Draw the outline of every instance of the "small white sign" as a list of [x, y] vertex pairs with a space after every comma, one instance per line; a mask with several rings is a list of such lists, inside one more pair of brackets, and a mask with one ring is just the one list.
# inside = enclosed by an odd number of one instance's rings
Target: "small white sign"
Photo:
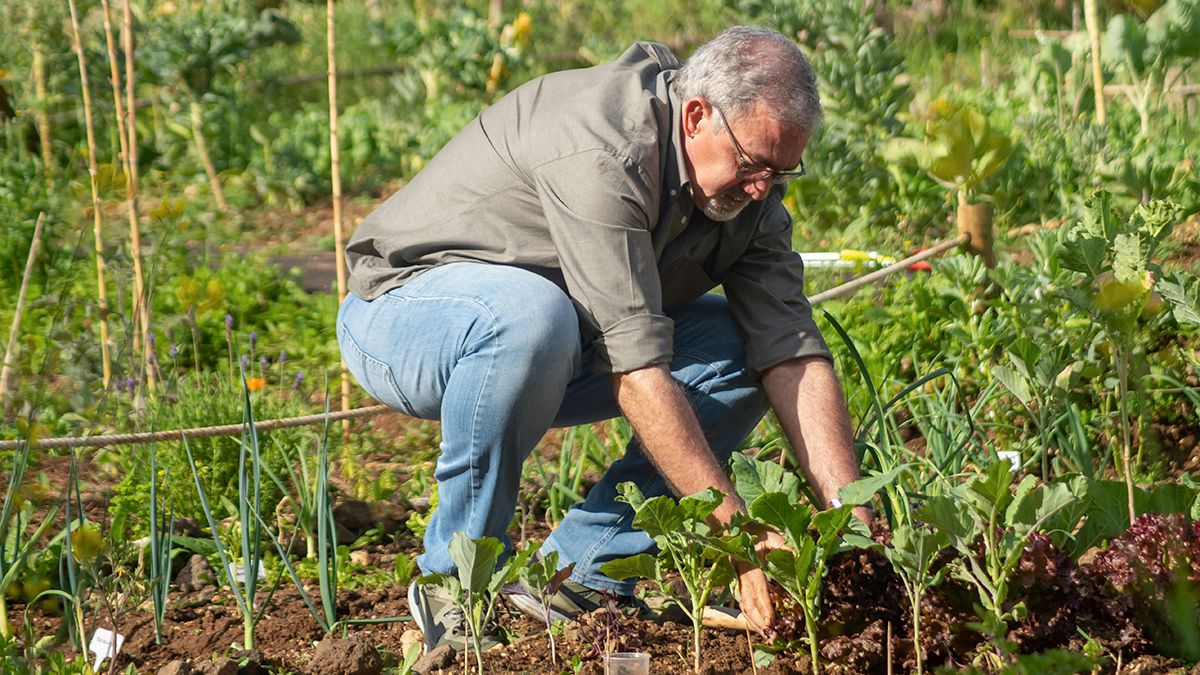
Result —
[[1006, 460], [1010, 462], [1015, 472], [1020, 469], [1022, 462], [1020, 454], [1018, 451], [1000, 451], [997, 453], [999, 460]]
[[[235, 563], [233, 566], [235, 582], [241, 583], [245, 581], [244, 566]], [[257, 579], [266, 579], [266, 572], [264, 564], [261, 559], [258, 563], [258, 570]]]
[[108, 658], [114, 658], [123, 645], [126, 636], [116, 633], [104, 628], [98, 628], [94, 633], [89, 646], [89, 651], [96, 655], [92, 671], [98, 672], [101, 664]]

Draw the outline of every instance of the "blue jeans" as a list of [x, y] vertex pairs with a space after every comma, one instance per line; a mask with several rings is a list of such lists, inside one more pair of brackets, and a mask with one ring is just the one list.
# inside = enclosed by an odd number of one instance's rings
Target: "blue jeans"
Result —
[[[514, 515], [523, 462], [549, 428], [595, 422], [619, 416], [609, 375], [593, 373], [593, 349], [581, 342], [576, 312], [569, 297], [553, 283], [533, 273], [514, 267], [469, 263], [438, 266], [370, 302], [348, 295], [340, 310], [337, 331], [342, 353], [353, 376], [374, 398], [410, 416], [441, 421], [443, 438], [435, 471], [440, 501], [430, 521], [418, 563], [425, 574], [455, 570], [447, 548], [454, 531], [464, 531], [471, 537], [493, 536], [511, 548], [506, 531]], [[759, 385], [746, 371], [742, 335], [722, 296], [708, 295], [667, 313], [674, 321], [674, 357], [669, 368], [685, 392], [718, 459], [724, 463], [762, 417], [768, 403]], [[652, 538], [632, 528], [632, 508], [615, 500], [617, 484], [633, 480], [648, 497], [670, 492], [635, 438], [581, 504], [571, 509], [543, 546], [543, 552], [558, 551], [560, 567], [575, 563], [572, 579], [592, 588], [631, 596], [634, 582], [613, 580], [597, 571], [600, 563], [654, 550]]]

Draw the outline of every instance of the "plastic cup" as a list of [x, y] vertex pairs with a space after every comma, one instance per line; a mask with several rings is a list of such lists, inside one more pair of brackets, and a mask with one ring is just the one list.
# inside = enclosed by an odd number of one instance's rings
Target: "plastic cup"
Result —
[[605, 655], [605, 675], [649, 675], [650, 669], [650, 654], [642, 652], [618, 652]]

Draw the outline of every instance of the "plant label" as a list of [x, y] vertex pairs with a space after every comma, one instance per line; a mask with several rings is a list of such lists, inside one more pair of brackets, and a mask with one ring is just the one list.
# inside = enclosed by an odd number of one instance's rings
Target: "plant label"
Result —
[[[245, 581], [245, 574], [243, 566], [235, 563], [233, 566], [235, 581], [240, 583]], [[257, 579], [266, 579], [266, 571], [263, 561], [258, 561], [258, 568]]]
[[1000, 460], [1008, 460], [1012, 466], [1014, 471], [1016, 471], [1020, 469], [1022, 462], [1019, 451], [1000, 451], [996, 453]]
[[92, 670], [98, 672], [101, 664], [108, 658], [114, 658], [121, 648], [125, 640], [125, 636], [103, 628], [97, 628], [92, 637], [88, 650], [96, 655]]

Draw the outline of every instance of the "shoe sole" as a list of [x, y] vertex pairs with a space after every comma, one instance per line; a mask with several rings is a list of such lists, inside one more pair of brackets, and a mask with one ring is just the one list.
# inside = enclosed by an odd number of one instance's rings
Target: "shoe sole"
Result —
[[[541, 621], [545, 621], [547, 612], [539, 600], [523, 592], [517, 592], [506, 595], [507, 599], [523, 613], [532, 618]], [[569, 622], [574, 621], [576, 617], [570, 616], [551, 608], [547, 611], [551, 622]]]

